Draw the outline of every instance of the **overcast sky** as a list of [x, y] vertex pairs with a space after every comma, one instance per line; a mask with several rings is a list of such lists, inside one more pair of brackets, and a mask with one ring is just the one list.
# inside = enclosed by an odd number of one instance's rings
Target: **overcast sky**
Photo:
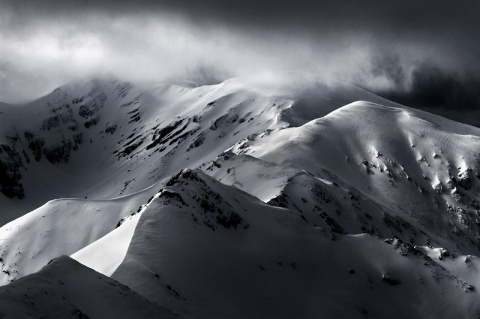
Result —
[[333, 1], [175, 0], [156, 1], [102, 0], [26, 0], [18, 1], [0, 0], [0, 101], [19, 101], [40, 95], [71, 80], [107, 75], [128, 80], [190, 79], [208, 83], [234, 76], [245, 76], [260, 73], [280, 76], [292, 71], [332, 83], [337, 81], [357, 84], [408, 104], [415, 104], [463, 109], [480, 109], [480, 0], [446, 1], [416, 1], [398, 0], [380, 1], [337, 0]]

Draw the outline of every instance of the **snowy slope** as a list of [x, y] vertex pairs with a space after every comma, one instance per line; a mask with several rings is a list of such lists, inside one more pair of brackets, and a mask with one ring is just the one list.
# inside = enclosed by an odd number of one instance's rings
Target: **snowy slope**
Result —
[[158, 197], [141, 216], [125, 259], [112, 277], [120, 281], [151, 300], [163, 304], [187, 317], [198, 318], [284, 318], [325, 317], [346, 318], [359, 317], [363, 314], [380, 318], [428, 318], [470, 316], [480, 313], [477, 291], [462, 276], [469, 271], [468, 264], [459, 265], [458, 273], [453, 274], [410, 245], [394, 240], [386, 241], [368, 234], [343, 236], [333, 241], [322, 229], [311, 224], [292, 211], [267, 205], [252, 196], [214, 180], [197, 171], [184, 171], [172, 179]]
[[117, 227], [122, 219], [137, 213], [156, 190], [148, 189], [139, 193], [115, 199], [109, 200], [63, 199], [51, 201], [37, 209], [3, 226], [0, 230], [0, 266], [2, 270], [0, 274], [0, 286], [18, 278], [40, 270], [48, 261], [59, 256], [72, 254], [109, 233]]
[[186, 167], [194, 167], [215, 157], [240, 139], [278, 124], [275, 113], [288, 102], [258, 92], [234, 79], [215, 86], [193, 87], [183, 87], [172, 84], [152, 85], [145, 87], [114, 81], [96, 80], [83, 85], [78, 84], [61, 87], [45, 97], [26, 105], [1, 105], [0, 118], [2, 125], [0, 129], [0, 223], [5, 223], [37, 207], [51, 199], [68, 197], [106, 199], [140, 191]]
[[53, 261], [39, 272], [21, 279], [5, 287], [0, 288], [0, 318], [7, 318], [103, 318], [179, 318], [168, 310], [158, 306], [135, 293], [125, 286], [88, 268], [83, 266], [67, 257], [63, 256]]
[[143, 296], [188, 318], [303, 318], [324, 317], [347, 318], [471, 318], [480, 314], [478, 269], [480, 249], [480, 152], [480, 129], [399, 105], [352, 86], [340, 85], [334, 88], [322, 85], [311, 87], [263, 85], [243, 79], [232, 79], [217, 85], [199, 86], [174, 83], [138, 85], [107, 80], [67, 85], [28, 105], [0, 105], [0, 223], [0, 285], [40, 270], [49, 260], [67, 254], [79, 262], [126, 285]]
[[158, 193], [151, 196], [146, 204], [140, 206], [138, 210], [134, 213], [121, 219], [116, 228], [108, 233], [104, 236], [94, 241], [89, 245], [75, 252], [71, 257], [85, 265], [107, 276], [111, 276], [121, 263], [125, 256], [135, 230], [137, 224], [142, 214], [159, 195]]
[[385, 207], [409, 223], [418, 226], [435, 244], [467, 253], [478, 253], [480, 236], [477, 212], [479, 208], [480, 164], [480, 129], [458, 124], [444, 119], [403, 108], [394, 108], [366, 102], [355, 102], [339, 109], [322, 118], [311, 121], [299, 127], [281, 129], [240, 142], [231, 150], [237, 154], [247, 154], [269, 162], [304, 170], [319, 178], [325, 170], [350, 184], [366, 197]]

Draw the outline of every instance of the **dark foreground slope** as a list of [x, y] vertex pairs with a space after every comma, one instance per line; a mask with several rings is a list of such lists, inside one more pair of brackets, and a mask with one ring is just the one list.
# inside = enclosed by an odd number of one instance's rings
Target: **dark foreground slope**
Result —
[[186, 170], [172, 178], [142, 214], [136, 228], [125, 258], [112, 277], [155, 302], [163, 304], [189, 318], [362, 318], [440, 318], [471, 317], [480, 314], [480, 306], [476, 289], [475, 269], [480, 265], [475, 257], [456, 256], [444, 257], [441, 262], [433, 251], [428, 251], [393, 238], [384, 239], [368, 234], [336, 234], [332, 238], [331, 227], [317, 227], [295, 211], [269, 205], [244, 192], [221, 183], [199, 171]]
[[179, 318], [165, 308], [158, 306], [139, 295], [126, 286], [116, 281], [94, 271], [80, 264], [69, 257], [63, 256], [53, 261], [40, 271], [34, 274], [24, 277], [9, 285], [0, 288], [0, 318], [10, 318], [14, 319], [29, 318], [118, 318]]

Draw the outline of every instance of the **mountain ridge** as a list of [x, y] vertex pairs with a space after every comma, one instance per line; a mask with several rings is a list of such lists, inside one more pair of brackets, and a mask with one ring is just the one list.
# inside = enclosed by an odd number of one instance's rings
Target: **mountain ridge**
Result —
[[[0, 119], [8, 124], [0, 130], [0, 162], [2, 166], [0, 202], [3, 225], [0, 229], [0, 283], [9, 286], [28, 275], [35, 276], [49, 260], [65, 254], [126, 286], [151, 301], [187, 318], [228, 317], [372, 317], [425, 318], [470, 317], [480, 314], [477, 273], [480, 250], [480, 172], [480, 129], [396, 104], [351, 85], [266, 88], [237, 78], [215, 85], [204, 86], [168, 84], [150, 85], [100, 80], [81, 85], [66, 86], [26, 106], [5, 106]], [[23, 120], [5, 121], [8, 111], [15, 116]], [[36, 209], [41, 202], [64, 197]]]

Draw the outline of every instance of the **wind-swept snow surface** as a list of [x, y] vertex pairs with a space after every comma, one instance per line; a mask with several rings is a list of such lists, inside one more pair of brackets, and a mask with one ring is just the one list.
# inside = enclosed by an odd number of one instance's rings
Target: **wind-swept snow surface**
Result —
[[[367, 313], [374, 317], [423, 318], [452, 317], [476, 314], [480, 309], [475, 288], [462, 278], [462, 274], [470, 271], [466, 262], [457, 277], [411, 245], [398, 240], [384, 240], [368, 234], [333, 237], [324, 233], [325, 228], [316, 227], [292, 211], [267, 205], [250, 195], [212, 179], [197, 171], [184, 171], [172, 179], [157, 199], [149, 206], [140, 219], [125, 259], [112, 277], [128, 285], [133, 289], [153, 301], [160, 302], [188, 317], [201, 318], [219, 317], [228, 318], [357, 317]], [[473, 308], [462, 308], [468, 304]]]
[[[97, 274], [87, 266], [129, 287], [128, 297], [134, 310], [150, 300], [144, 314], [170, 315], [161, 305], [186, 318], [472, 318], [480, 315], [478, 267], [480, 250], [480, 129], [402, 106], [352, 86], [302, 88], [257, 86], [237, 78], [216, 85], [195, 87], [175, 84], [143, 85], [102, 80], [64, 86], [42, 98], [23, 106], [0, 104], [0, 245], [0, 283], [17, 292], [8, 300], [11, 314], [21, 314], [25, 306], [32, 316], [71, 314], [76, 309], [93, 318], [101, 312], [85, 312], [76, 299], [66, 306], [53, 296], [41, 295], [49, 310], [24, 303], [30, 283], [55, 267], [55, 276]], [[114, 314], [114, 301], [106, 294], [96, 296], [106, 314]], [[68, 285], [68, 292], [85, 293], [84, 283], [75, 281]], [[40, 270], [52, 259], [67, 254], [82, 264], [65, 257]]]
[[[421, 234], [425, 235], [426, 243], [433, 241], [446, 248], [478, 254], [480, 233], [478, 221], [480, 174], [480, 130], [441, 119], [437, 117], [402, 108], [396, 108], [365, 102], [357, 102], [345, 106], [322, 118], [313, 120], [299, 127], [284, 129], [237, 144], [233, 149], [236, 154], [249, 154], [263, 160], [308, 171], [312, 176], [321, 177], [324, 170], [334, 174], [341, 182], [347, 182], [361, 194], [373, 200], [387, 212], [392, 212], [403, 221], [411, 225], [418, 225]], [[417, 244], [419, 239], [403, 238]], [[378, 234], [382, 233], [372, 229], [371, 233]], [[411, 230], [416, 226], [407, 226]]]
[[39, 270], [50, 260], [59, 256], [72, 254], [111, 232], [128, 216], [136, 214], [151, 195], [154, 189], [148, 189], [142, 192], [116, 199], [108, 200], [62, 199], [51, 201], [37, 209], [15, 220], [0, 228], [0, 255], [2, 259], [0, 263], [3, 267], [3, 271], [0, 275], [0, 284], [4, 284]]

